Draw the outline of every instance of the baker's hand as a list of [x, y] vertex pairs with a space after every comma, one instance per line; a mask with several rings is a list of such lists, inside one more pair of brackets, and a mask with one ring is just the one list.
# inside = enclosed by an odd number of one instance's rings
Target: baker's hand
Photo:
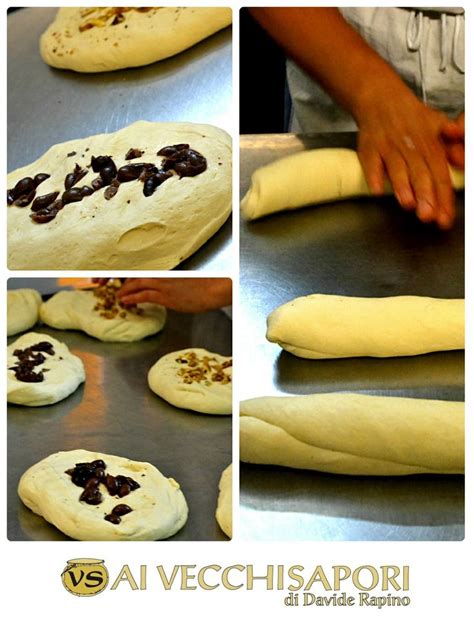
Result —
[[380, 101], [367, 105], [358, 119], [359, 130], [358, 153], [369, 187], [374, 194], [382, 194], [384, 184], [384, 175], [388, 177], [397, 200], [404, 209], [416, 211], [418, 218], [424, 222], [435, 222], [442, 230], [452, 227], [455, 217], [454, 196], [447, 162], [452, 160], [442, 138], [442, 131], [454, 131], [452, 122], [443, 114], [425, 105], [410, 92], [398, 93], [394, 96], [387, 92], [385, 101]]
[[441, 132], [441, 136], [449, 163], [454, 167], [461, 169], [464, 169], [465, 163], [465, 115], [463, 111], [456, 120], [450, 121], [442, 126]]
[[182, 312], [197, 313], [219, 308], [232, 304], [232, 283], [230, 279], [216, 278], [134, 278], [126, 280], [122, 287], [118, 290], [117, 295], [124, 305], [137, 304], [147, 302], [159, 304], [171, 309]]

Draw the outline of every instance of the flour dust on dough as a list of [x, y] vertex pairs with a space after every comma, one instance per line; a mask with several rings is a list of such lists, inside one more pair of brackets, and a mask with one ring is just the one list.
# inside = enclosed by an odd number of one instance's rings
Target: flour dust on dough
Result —
[[416, 355], [439, 351], [464, 349], [464, 300], [409, 296], [369, 298], [314, 294], [295, 299], [279, 307], [268, 316], [266, 338], [294, 355], [310, 359], [342, 358], [364, 356], [384, 357]]
[[30, 329], [35, 325], [39, 317], [39, 308], [42, 302], [41, 296], [37, 290], [33, 289], [23, 288], [24, 289], [9, 290], [7, 293], [7, 335], [11, 336]]
[[[74, 392], [85, 379], [85, 371], [81, 359], [70, 352], [67, 346], [54, 338], [42, 333], [31, 332], [21, 336], [7, 348], [7, 399], [10, 403], [32, 407], [49, 405], [61, 401]], [[32, 360], [35, 365], [31, 366]]]
[[151, 390], [174, 406], [207, 414], [227, 415], [232, 413], [232, 358], [223, 356], [201, 348], [189, 348], [164, 355], [150, 368], [148, 375], [148, 383]]
[[[186, 523], [188, 512], [186, 501], [178, 483], [173, 478], [167, 478], [155, 467], [149, 463], [130, 460], [123, 457], [84, 450], [72, 450], [52, 454], [29, 468], [21, 477], [18, 488], [18, 493], [24, 505], [73, 539], [85, 541], [150, 541], [164, 539], [176, 534]], [[78, 486], [72, 480], [71, 472], [76, 469], [76, 464], [90, 463], [101, 462], [105, 464], [105, 475], [113, 477], [112, 484], [117, 485], [117, 477], [131, 479], [140, 486], [122, 497], [111, 494], [102, 480], [97, 487], [98, 491], [97, 504], [88, 503], [83, 499], [84, 485]], [[130, 511], [124, 514], [114, 523], [106, 519], [118, 505], [125, 505]]]
[[[329, 149], [306, 150], [277, 160], [256, 170], [252, 175], [250, 188], [241, 202], [241, 209], [246, 219], [253, 220], [280, 211], [297, 209], [305, 206], [367, 196], [371, 194], [356, 152], [349, 149], [333, 148]], [[450, 169], [454, 189], [464, 188], [464, 173], [458, 170]], [[392, 190], [388, 181], [385, 186], [385, 194], [391, 194]]]
[[287, 397], [261, 397], [242, 402], [240, 409], [240, 459], [245, 462], [291, 467], [339, 474], [358, 475], [404, 475], [425, 473], [446, 474], [464, 474], [464, 402], [458, 402], [365, 395], [346, 393], [332, 393]]
[[219, 484], [219, 492], [216, 513], [216, 519], [223, 532], [230, 538], [232, 538], [232, 463], [222, 473]]
[[207, 7], [77, 7], [59, 9], [53, 22], [40, 38], [40, 50], [43, 60], [53, 67], [81, 72], [102, 72], [146, 65], [174, 55], [194, 45], [230, 24], [232, 19], [232, 12], [230, 8]]
[[[91, 136], [54, 145], [36, 161], [10, 173], [7, 178], [8, 264], [10, 269], [45, 270], [167, 270], [173, 268], [200, 248], [225, 222], [231, 211], [231, 140], [227, 132], [210, 125], [183, 123], [157, 123], [140, 121], [115, 132]], [[157, 153], [175, 146], [189, 148], [176, 153], [175, 158]], [[55, 201], [38, 212], [36, 199], [46, 200], [56, 195]], [[165, 172], [162, 166], [178, 166]], [[176, 163], [180, 155], [186, 158], [184, 162]], [[66, 182], [74, 184], [65, 192]], [[201, 167], [195, 165], [205, 159]]]
[[42, 305], [40, 311], [41, 320], [47, 325], [60, 330], [80, 330], [104, 342], [135, 342], [161, 331], [165, 324], [166, 318], [166, 309], [159, 305], [146, 303], [130, 308], [123, 306], [115, 296], [115, 292], [121, 284], [117, 279], [95, 290], [66, 290], [58, 292]]

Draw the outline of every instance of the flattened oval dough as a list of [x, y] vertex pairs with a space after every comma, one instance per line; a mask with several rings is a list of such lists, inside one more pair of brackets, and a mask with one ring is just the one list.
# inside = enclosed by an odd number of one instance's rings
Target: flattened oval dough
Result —
[[41, 296], [37, 290], [25, 288], [23, 289], [9, 290], [7, 293], [7, 335], [11, 336], [32, 328], [38, 320], [39, 316], [39, 308], [42, 302]]
[[[171, 269], [195, 252], [221, 227], [231, 212], [231, 140], [228, 134], [214, 126], [188, 123], [156, 123], [140, 121], [116, 132], [97, 135], [55, 145], [36, 161], [9, 174], [7, 187], [12, 188], [22, 178], [45, 172], [51, 176], [37, 187], [37, 197], [58, 191], [63, 194], [65, 176], [73, 171], [76, 163], [83, 167], [89, 164], [92, 156], [110, 155], [118, 168], [126, 164], [144, 162], [160, 165], [164, 158], [155, 154], [164, 146], [187, 143], [207, 159], [207, 169], [197, 176], [180, 178], [176, 175], [163, 182], [150, 197], [143, 196], [143, 183], [139, 180], [122, 183], [116, 195], [106, 201], [103, 188], [77, 202], [65, 206], [51, 222], [39, 224], [32, 221], [30, 207], [9, 206], [7, 215], [8, 235], [8, 266], [12, 269], [43, 270], [98, 270]], [[131, 147], [145, 151], [142, 157], [126, 162], [125, 156]], [[90, 170], [76, 186], [89, 185], [99, 175]]]
[[65, 290], [57, 293], [42, 305], [40, 311], [40, 318], [46, 324], [54, 328], [62, 330], [80, 330], [102, 341], [109, 342], [134, 342], [161, 331], [166, 321], [166, 308], [153, 304], [143, 304], [138, 306], [144, 311], [141, 315], [125, 310], [125, 317], [108, 318], [101, 316], [99, 311], [93, 310], [97, 302], [97, 298], [92, 291], [80, 290]]
[[34, 369], [35, 374], [45, 369], [43, 382], [26, 382], [18, 380], [12, 370], [7, 369], [7, 399], [9, 403], [33, 407], [53, 404], [64, 399], [74, 392], [85, 379], [85, 371], [81, 359], [70, 352], [67, 346], [54, 338], [45, 334], [30, 332], [20, 337], [7, 348], [7, 368], [17, 365], [18, 358], [12, 353], [16, 350], [27, 348], [37, 343], [45, 341], [52, 344], [54, 349], [54, 356], [44, 353], [45, 361]]
[[[190, 47], [230, 24], [232, 19], [232, 11], [228, 8], [208, 7], [151, 7], [145, 11], [130, 7], [117, 19], [113, 8], [95, 7], [79, 7], [75, 8], [60, 8], [53, 22], [40, 38], [40, 54], [46, 63], [57, 68], [70, 69], [80, 72], [101, 72], [146, 65], [174, 55]], [[123, 18], [122, 22], [111, 25], [115, 21]]]
[[[216, 371], [223, 363], [231, 362], [231, 357], [225, 357], [202, 348], [189, 348], [164, 355], [150, 368], [148, 375], [148, 383], [151, 390], [174, 406], [207, 414], [227, 415], [232, 413], [232, 380], [224, 382], [212, 380], [216, 373], [222, 373], [228, 378], [232, 376], [232, 366]], [[186, 362], [179, 361], [189, 354], [195, 354], [198, 362], [195, 367]], [[195, 380], [191, 377], [180, 375], [180, 372], [195, 370], [202, 372]]]
[[[297, 209], [305, 206], [371, 195], [356, 152], [352, 150], [335, 148], [303, 151], [277, 160], [256, 170], [252, 175], [250, 188], [241, 203], [242, 212], [247, 219], [253, 220], [279, 211]], [[451, 169], [451, 176], [454, 188], [459, 189], [464, 187], [464, 173], [458, 170]], [[387, 194], [392, 193], [391, 186], [387, 183], [384, 190]]]
[[[175, 534], [183, 527], [187, 519], [188, 507], [178, 484], [173, 478], [167, 478], [155, 467], [149, 463], [135, 461], [117, 456], [83, 450], [73, 450], [52, 454], [29, 468], [21, 477], [18, 488], [19, 497], [27, 507], [73, 539], [88, 541], [140, 541], [165, 539]], [[106, 472], [114, 476], [121, 475], [132, 478], [140, 484], [139, 488], [122, 498], [110, 496], [103, 483], [99, 487], [104, 500], [98, 505], [90, 505], [78, 499], [84, 489], [73, 484], [70, 477], [65, 471], [75, 467], [76, 463], [91, 462], [101, 458], [106, 464]], [[119, 524], [112, 524], [103, 518], [118, 504], [127, 504], [133, 511], [123, 516]]]
[[219, 491], [216, 515], [216, 519], [223, 532], [230, 538], [232, 538], [232, 463], [223, 472], [219, 484]]
[[279, 307], [270, 314], [267, 321], [267, 339], [279, 345], [296, 356], [311, 359], [339, 358], [363, 356], [385, 357], [418, 355], [438, 351], [464, 349], [464, 300], [409, 296], [377, 298], [365, 298], [314, 294], [296, 299]]
[[240, 411], [240, 459], [245, 462], [276, 465], [350, 475], [403, 475], [425, 473], [448, 474], [464, 474], [464, 402], [455, 402], [365, 395], [345, 393], [331, 393], [289, 397], [262, 397], [241, 402]]

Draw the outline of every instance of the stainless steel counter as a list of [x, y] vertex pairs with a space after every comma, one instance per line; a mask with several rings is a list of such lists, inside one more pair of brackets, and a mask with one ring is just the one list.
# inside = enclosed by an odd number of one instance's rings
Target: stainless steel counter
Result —
[[152, 393], [147, 384], [147, 371], [161, 355], [188, 347], [202, 347], [226, 355], [231, 354], [231, 322], [221, 310], [191, 315], [169, 312], [167, 324], [161, 333], [137, 343], [104, 343], [78, 332], [36, 326], [34, 331], [47, 333], [65, 343], [83, 360], [86, 371], [86, 382], [73, 395], [54, 405], [34, 408], [8, 405], [8, 539], [13, 540], [71, 540], [24, 506], [17, 496], [17, 486], [21, 474], [34, 463], [55, 452], [80, 448], [117, 455], [152, 463], [165, 475], [175, 478], [180, 484], [189, 506], [189, 518], [184, 528], [171, 540], [227, 540], [215, 520], [215, 513], [220, 475], [231, 460], [231, 417], [200, 414], [176, 408]]
[[[392, 197], [352, 200], [272, 215], [250, 223], [242, 222], [240, 235], [241, 277], [240, 281], [241, 321], [245, 328], [239, 336], [243, 350], [252, 350], [240, 364], [239, 395], [241, 399], [267, 395], [346, 391], [385, 395], [464, 400], [464, 356], [462, 352], [440, 353], [408, 358], [375, 359], [370, 358], [312, 361], [295, 357], [265, 340], [266, 318], [273, 309], [296, 297], [314, 293], [380, 296], [409, 294], [448, 297], [464, 297], [464, 196], [461, 192], [457, 197], [457, 220], [454, 229], [446, 233], [418, 222], [414, 216], [401, 210]], [[348, 477], [273, 467], [259, 467], [242, 463], [240, 509], [242, 537], [247, 540], [458, 540], [463, 538], [464, 506], [464, 477], [421, 476], [400, 478]], [[328, 134], [316, 136], [272, 135], [246, 136], [241, 137], [241, 197], [248, 189], [251, 173], [261, 165], [305, 148], [355, 146], [355, 136], [348, 134]]]
[[[34, 161], [51, 146], [57, 143], [98, 133], [115, 131], [138, 120], [163, 121], [183, 121], [213, 124], [230, 131], [232, 126], [232, 63], [231, 52], [232, 40], [231, 27], [223, 30], [174, 57], [143, 67], [97, 74], [84, 74], [51, 68], [43, 62], [39, 54], [39, 37], [53, 19], [57, 9], [49, 8], [26, 8], [8, 15], [8, 88], [7, 93], [8, 115], [8, 167], [10, 171]], [[231, 266], [231, 223], [230, 218], [222, 228], [195, 254], [180, 265], [178, 269], [225, 270]]]

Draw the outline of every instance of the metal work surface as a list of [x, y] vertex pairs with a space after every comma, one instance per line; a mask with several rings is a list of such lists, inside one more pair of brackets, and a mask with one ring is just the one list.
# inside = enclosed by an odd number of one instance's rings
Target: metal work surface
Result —
[[[456, 226], [447, 233], [419, 223], [413, 215], [402, 211], [392, 197], [351, 200], [272, 215], [253, 222], [242, 222], [240, 236], [240, 284], [241, 318], [246, 330], [240, 334], [243, 350], [251, 350], [239, 368], [239, 397], [243, 399], [268, 395], [300, 394], [347, 391], [374, 394], [453, 400], [464, 400], [464, 355], [461, 351], [431, 354], [415, 357], [378, 359], [362, 358], [315, 361], [295, 357], [265, 339], [266, 319], [271, 310], [297, 297], [315, 293], [376, 297], [408, 294], [452, 298], [464, 297], [464, 195], [458, 193]], [[464, 536], [464, 476], [350, 477], [297, 470], [241, 464], [240, 515], [242, 538], [248, 540], [459, 540]], [[306, 148], [355, 146], [355, 136], [348, 134], [327, 134], [316, 136], [272, 135], [245, 136], [241, 137], [241, 198], [248, 189], [252, 172], [266, 163]]]
[[231, 322], [221, 310], [192, 315], [169, 312], [167, 323], [161, 333], [136, 343], [104, 343], [76, 331], [60, 331], [39, 325], [32, 330], [49, 334], [68, 345], [71, 351], [84, 361], [87, 381], [73, 394], [57, 404], [41, 407], [8, 406], [8, 539], [13, 540], [71, 540], [54, 527], [25, 507], [17, 496], [18, 481], [27, 468], [47, 456], [60, 450], [86, 449], [152, 463], [166, 476], [175, 478], [180, 484], [189, 508], [188, 522], [171, 540], [226, 540], [215, 519], [219, 481], [222, 471], [231, 461], [231, 417], [202, 414], [176, 408], [154, 394], [147, 385], [147, 372], [158, 358], [169, 352], [190, 347], [201, 347], [226, 355], [231, 355]]
[[[230, 131], [231, 126], [232, 64], [231, 52], [232, 38], [231, 28], [226, 28], [176, 56], [142, 67], [96, 74], [83, 74], [66, 70], [53, 69], [44, 63], [39, 54], [39, 37], [53, 20], [56, 8], [27, 8], [8, 15], [8, 170], [12, 171], [35, 160], [54, 144], [95, 134], [115, 131], [138, 120], [209, 123]], [[177, 269], [223, 270], [231, 264], [231, 223], [230, 218], [222, 228], [195, 254], [180, 265]]]

